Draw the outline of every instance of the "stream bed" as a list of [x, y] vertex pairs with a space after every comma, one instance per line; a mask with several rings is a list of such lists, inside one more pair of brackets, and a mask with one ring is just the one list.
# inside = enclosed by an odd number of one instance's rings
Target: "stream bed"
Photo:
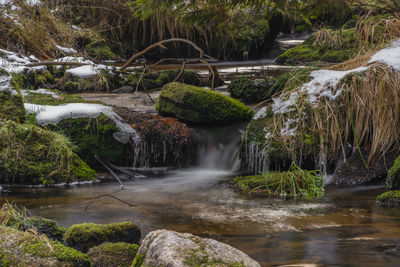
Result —
[[[7, 200], [28, 208], [33, 214], [50, 218], [67, 227], [73, 224], [86, 222], [107, 223], [122, 221], [132, 221], [139, 225], [142, 230], [142, 236], [153, 230], [164, 228], [181, 232], [188, 232], [205, 237], [210, 237], [229, 244], [245, 252], [265, 266], [275, 265], [298, 264], [349, 266], [400, 266], [400, 257], [394, 254], [400, 232], [400, 215], [399, 210], [375, 206], [375, 197], [383, 191], [383, 186], [344, 188], [327, 187], [325, 197], [318, 201], [286, 201], [278, 199], [250, 199], [234, 192], [229, 183], [234, 174], [228, 171], [199, 169], [189, 169], [171, 172], [165, 178], [145, 178], [125, 183], [125, 189], [121, 189], [117, 183], [76, 186], [68, 188], [22, 189], [1, 196], [2, 201]], [[107, 196], [92, 200], [104, 194], [111, 194], [136, 205], [132, 207]]]

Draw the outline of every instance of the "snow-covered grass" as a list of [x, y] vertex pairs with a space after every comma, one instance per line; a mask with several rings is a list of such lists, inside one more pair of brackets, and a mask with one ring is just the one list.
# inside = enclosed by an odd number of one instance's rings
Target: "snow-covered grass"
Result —
[[294, 106], [299, 97], [307, 93], [308, 100], [314, 107], [318, 107], [319, 99], [323, 97], [327, 98], [332, 101], [337, 99], [341, 95], [343, 90], [337, 87], [344, 78], [348, 75], [367, 71], [370, 65], [377, 62], [382, 63], [392, 68], [396, 71], [400, 71], [400, 38], [390, 45], [374, 54], [365, 66], [360, 67], [345, 71], [331, 70], [323, 69], [314, 71], [310, 73], [311, 81], [302, 85], [298, 90], [285, 94], [273, 99], [272, 109], [275, 114], [282, 114], [291, 112], [295, 110]]
[[[32, 61], [37, 61], [37, 59], [30, 58], [13, 52], [1, 49], [0, 50], [0, 69], [2, 69], [8, 72], [9, 73], [19, 73], [28, 68], [26, 65], [32, 63]], [[44, 66], [37, 66], [39, 67], [34, 67], [30, 69], [39, 70], [45, 68]]]

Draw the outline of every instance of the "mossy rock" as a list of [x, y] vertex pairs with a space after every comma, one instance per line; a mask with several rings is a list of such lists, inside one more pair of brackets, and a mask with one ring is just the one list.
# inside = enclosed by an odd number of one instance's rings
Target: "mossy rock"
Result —
[[19, 266], [23, 267], [50, 266], [73, 266], [79, 267], [92, 266], [90, 259], [87, 255], [68, 247], [63, 246], [62, 244], [56, 241], [47, 242], [45, 237], [7, 227], [0, 226], [0, 266]]
[[388, 173], [386, 181], [386, 184], [389, 189], [400, 189], [400, 157], [397, 157], [394, 162]]
[[64, 136], [58, 133], [43, 129], [37, 126], [26, 124], [18, 124], [12, 121], [2, 121], [0, 128], [0, 182], [4, 184], [35, 185], [50, 185], [60, 183], [95, 180], [95, 172], [75, 154], [73, 144]]
[[400, 204], [400, 190], [397, 190], [393, 191], [389, 191], [382, 194], [377, 197], [377, 204], [384, 206], [393, 206], [398, 207]]
[[193, 86], [175, 82], [164, 85], [164, 87], [160, 94], [156, 107], [157, 110], [160, 114], [168, 116], [173, 116], [183, 121], [198, 124], [207, 124], [211, 125], [232, 124], [251, 120], [252, 116], [254, 115], [253, 111], [244, 104], [239, 101], [216, 92]]
[[131, 244], [123, 242], [116, 243], [105, 243], [95, 247], [92, 247], [87, 253], [93, 262], [95, 266], [100, 267], [130, 267], [136, 255], [139, 246], [135, 244]]
[[246, 77], [241, 77], [243, 78], [238, 78], [232, 81], [229, 85], [227, 89], [231, 94], [231, 97], [242, 100], [243, 102], [248, 103], [260, 102], [261, 101], [269, 98], [276, 93], [277, 93], [274, 89], [273, 85], [275, 84], [275, 79], [259, 79], [253, 80]]
[[120, 222], [122, 223], [103, 224], [105, 225], [92, 223], [78, 224], [71, 226], [67, 231], [64, 237], [66, 242], [69, 246], [73, 247], [82, 252], [87, 252], [91, 248], [99, 245], [106, 242], [122, 242], [133, 243], [137, 244], [141, 237], [141, 232], [139, 228], [134, 224], [130, 222]]
[[297, 64], [320, 63], [318, 62], [327, 63], [338, 63], [343, 62], [350, 59], [354, 55], [356, 54], [357, 50], [354, 46], [356, 40], [354, 28], [349, 29], [345, 29], [341, 31], [330, 31], [332, 36], [336, 34], [340, 34], [343, 41], [340, 47], [330, 47], [329, 42], [325, 45], [318, 45], [314, 43], [315, 39], [314, 35], [310, 36], [303, 44], [295, 47], [287, 51], [281, 55], [276, 58], [276, 62], [280, 64], [299, 65]]
[[85, 49], [89, 56], [97, 60], [116, 60], [120, 58], [111, 50], [111, 48], [107, 45], [106, 41], [102, 40], [102, 41], [93, 42], [85, 46]]
[[57, 125], [52, 125], [48, 127], [62, 133], [71, 139], [71, 141], [77, 146], [76, 153], [90, 166], [96, 169], [103, 168], [95, 158], [96, 154], [100, 159], [117, 164], [129, 164], [133, 162], [134, 152], [131, 145], [118, 142], [113, 135], [119, 131], [119, 130], [113, 121], [105, 115], [101, 115], [96, 118], [86, 118], [68, 119], [60, 121]]

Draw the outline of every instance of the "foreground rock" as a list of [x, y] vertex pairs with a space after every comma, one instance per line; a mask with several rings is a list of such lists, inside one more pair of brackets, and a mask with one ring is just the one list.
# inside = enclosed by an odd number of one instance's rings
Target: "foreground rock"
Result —
[[91, 248], [87, 253], [93, 262], [94, 266], [101, 267], [130, 267], [136, 255], [139, 246], [135, 244], [131, 244], [122, 242], [117, 243], [105, 243], [95, 247]]
[[218, 93], [198, 87], [188, 85], [180, 83], [174, 82], [164, 86], [159, 98], [156, 108], [162, 115], [173, 116], [183, 121], [198, 124], [207, 124], [211, 125], [232, 124], [251, 120], [253, 115], [253, 111], [241, 102]]
[[60, 243], [46, 240], [46, 237], [37, 235], [33, 232], [23, 232], [12, 228], [1, 226], [0, 229], [0, 266], [7, 266], [36, 267], [43, 266], [74, 266], [78, 267], [92, 266], [88, 256], [71, 248], [65, 247]]
[[150, 232], [143, 241], [138, 251], [138, 253], [132, 265], [133, 267], [144, 266], [154, 267], [159, 266], [173, 266], [177, 267], [190, 266], [252, 266], [256, 267], [260, 266], [259, 264], [244, 253], [228, 245], [212, 239], [202, 238], [186, 233], [178, 233], [173, 231], [163, 230]]
[[65, 241], [67, 245], [72, 247], [78, 250], [83, 252], [87, 252], [91, 248], [106, 242], [117, 242], [138, 243], [141, 236], [141, 232], [139, 228], [134, 224], [130, 222], [122, 222], [120, 223], [115, 223], [102, 225], [93, 223], [77, 224], [70, 227], [67, 231], [65, 235]]

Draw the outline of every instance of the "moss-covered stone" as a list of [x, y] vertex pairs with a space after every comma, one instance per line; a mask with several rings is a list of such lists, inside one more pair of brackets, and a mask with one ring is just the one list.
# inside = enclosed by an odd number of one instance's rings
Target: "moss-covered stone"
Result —
[[66, 243], [70, 246], [75, 248], [80, 251], [85, 252], [91, 248], [106, 242], [122, 242], [133, 243], [137, 244], [139, 241], [141, 236], [141, 232], [139, 228], [134, 224], [130, 222], [123, 222], [119, 223], [115, 223], [102, 225], [93, 223], [77, 224], [70, 227], [67, 231], [64, 237]]
[[209, 124], [213, 125], [220, 124], [231, 124], [250, 120], [254, 114], [252, 110], [242, 103], [234, 99], [222, 95], [218, 93], [201, 88], [180, 83], [174, 82], [164, 86], [157, 103], [156, 108], [162, 115], [167, 115], [176, 117], [184, 121], [199, 124]]
[[69, 182], [95, 180], [95, 172], [74, 153], [74, 147], [70, 141], [61, 134], [40, 128], [36, 126], [25, 124], [20, 124], [10, 121], [3, 121], [0, 126], [0, 182], [6, 184], [24, 184], [35, 185], [39, 184], [46, 185]]
[[253, 80], [247, 77], [243, 77], [234, 80], [230, 83], [227, 89], [231, 94], [231, 97], [239, 99], [246, 103], [250, 103], [259, 102], [263, 100], [267, 99], [278, 92], [274, 89], [280, 89], [272, 86], [276, 83], [274, 79], [259, 79]]
[[94, 156], [96, 155], [105, 161], [117, 164], [131, 164], [133, 160], [133, 154], [134, 152], [131, 145], [118, 142], [113, 135], [119, 130], [113, 121], [105, 115], [101, 115], [96, 118], [86, 118], [68, 119], [60, 121], [57, 125], [52, 125], [48, 127], [62, 133], [70, 138], [77, 148], [76, 153], [90, 166], [96, 169], [101, 168], [101, 166]]
[[0, 229], [0, 266], [19, 266], [23, 267], [50, 266], [74, 266], [79, 267], [92, 266], [90, 259], [87, 255], [73, 249], [64, 246], [60, 243], [56, 241], [52, 241], [48, 242], [44, 236], [38, 236], [32, 233], [25, 232], [16, 230], [12, 228], [1, 226]]
[[306, 40], [303, 44], [293, 48], [287, 51], [281, 55], [276, 58], [276, 62], [280, 64], [286, 64], [293, 65], [310, 63], [314, 62], [318, 62], [339, 63], [347, 60], [351, 58], [357, 51], [355, 47], [355, 43], [356, 39], [354, 28], [349, 29], [344, 29], [341, 31], [330, 31], [331, 36], [337, 35], [341, 35], [342, 43], [338, 47], [334, 47], [330, 46], [329, 42], [325, 45], [319, 45], [315, 43], [315, 35], [313, 35]]
[[54, 96], [49, 94], [42, 93], [38, 91], [33, 90], [29, 91], [27, 91], [23, 97], [25, 103], [35, 104], [40, 105], [59, 105], [71, 103], [99, 103], [97, 102], [84, 100], [84, 99], [76, 95], [66, 94], [62, 92], [59, 90], [49, 89], [45, 89], [49, 92], [51, 92], [58, 96]]
[[131, 244], [123, 242], [119, 242], [117, 243], [105, 243], [95, 247], [91, 248], [87, 253], [93, 262], [95, 266], [100, 267], [130, 267], [136, 255], [139, 246], [135, 244]]
[[120, 58], [111, 50], [111, 49], [104, 40], [101, 41], [93, 42], [85, 46], [85, 49], [89, 56], [97, 60], [116, 60]]
[[382, 194], [377, 197], [377, 204], [385, 206], [396, 206], [396, 207], [400, 205], [400, 190], [397, 190], [393, 191], [389, 191]]
[[398, 157], [394, 162], [388, 173], [386, 181], [386, 184], [389, 189], [400, 189], [400, 157]]

